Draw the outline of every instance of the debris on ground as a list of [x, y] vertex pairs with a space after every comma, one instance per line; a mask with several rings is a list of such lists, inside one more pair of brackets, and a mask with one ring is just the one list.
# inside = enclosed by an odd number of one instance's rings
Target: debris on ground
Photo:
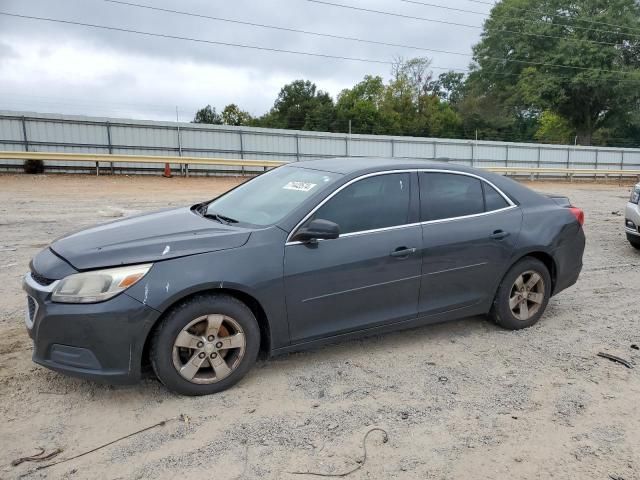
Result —
[[[71, 457], [67, 458], [48, 464], [37, 467], [35, 470], [41, 470], [85, 456], [121, 441], [152, 429], [166, 425], [171, 420], [176, 420], [174, 419], [170, 419], [168, 420], [164, 420], [155, 424], [138, 430], [131, 433], [108, 442]], [[176, 418], [178, 418], [186, 423], [188, 417], [182, 415]], [[62, 451], [61, 449], [56, 455]]]
[[617, 356], [616, 356], [602, 352], [598, 352], [600, 353], [596, 354], [600, 357], [609, 359], [610, 360], [621, 364], [630, 369], [634, 368], [633, 367], [629, 362]]
[[21, 457], [12, 461], [11, 464], [13, 466], [17, 466], [25, 462], [37, 462], [46, 461], [51, 459], [60, 454], [64, 450], [58, 448], [47, 454], [45, 454], [45, 448], [40, 448], [40, 452], [30, 456]]
[[356, 460], [357, 466], [348, 471], [334, 474], [332, 473], [315, 472], [311, 471], [293, 471], [288, 473], [295, 475], [307, 475], [325, 477], [345, 477], [361, 469], [365, 465], [367, 458], [367, 453], [366, 442], [369, 435], [375, 431], [379, 431], [383, 433], [382, 443], [387, 443], [389, 439], [388, 433], [382, 427], [371, 427], [364, 435], [362, 442], [363, 458]]

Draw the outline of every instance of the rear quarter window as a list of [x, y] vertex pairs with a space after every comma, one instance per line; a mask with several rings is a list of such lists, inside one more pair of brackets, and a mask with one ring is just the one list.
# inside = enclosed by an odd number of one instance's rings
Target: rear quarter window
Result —
[[483, 181], [483, 186], [485, 198], [485, 210], [488, 212], [505, 208], [509, 206], [509, 204], [504, 198], [497, 190], [487, 183]]

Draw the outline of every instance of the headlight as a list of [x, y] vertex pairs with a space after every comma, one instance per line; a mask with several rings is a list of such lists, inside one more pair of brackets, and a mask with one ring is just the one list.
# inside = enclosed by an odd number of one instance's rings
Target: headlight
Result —
[[153, 264], [144, 264], [125, 267], [120, 267], [74, 274], [62, 279], [53, 292], [51, 298], [53, 302], [70, 303], [91, 303], [100, 302], [111, 298], [135, 284], [146, 275]]
[[638, 204], [640, 199], [640, 185], [636, 185], [633, 190], [632, 189], [631, 195], [629, 200], [631, 203]]

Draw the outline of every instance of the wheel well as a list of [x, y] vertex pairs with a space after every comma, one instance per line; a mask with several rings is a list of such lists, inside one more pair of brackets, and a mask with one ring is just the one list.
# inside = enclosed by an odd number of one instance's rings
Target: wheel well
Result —
[[532, 252], [528, 253], [519, 259], [518, 261], [526, 257], [531, 257], [535, 258], [543, 263], [547, 268], [551, 277], [551, 287], [552, 296], [555, 289], [557, 271], [556, 267], [555, 262], [552, 256], [544, 252], [539, 251], [537, 252]]
[[260, 329], [260, 357], [264, 358], [268, 356], [270, 349], [270, 329], [266, 313], [258, 301], [250, 295], [238, 290], [223, 288], [217, 288], [195, 292], [179, 299], [169, 306], [157, 320], [149, 331], [147, 335], [143, 349], [141, 361], [143, 368], [149, 361], [150, 342], [154, 331], [161, 322], [162, 318], [169, 313], [174, 306], [196, 295], [200, 295], [204, 293], [220, 293], [232, 296], [245, 304], [252, 312], [256, 318]]

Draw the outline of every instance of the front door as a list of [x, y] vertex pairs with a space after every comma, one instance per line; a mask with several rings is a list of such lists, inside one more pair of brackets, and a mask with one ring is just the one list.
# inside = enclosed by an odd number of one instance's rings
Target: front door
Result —
[[416, 317], [420, 283], [422, 232], [417, 220], [417, 178], [415, 173], [387, 173], [367, 177], [348, 184], [322, 204], [304, 223], [317, 219], [331, 220], [340, 226], [340, 238], [309, 243], [290, 242], [285, 246], [284, 275], [287, 308], [292, 344], [399, 321]]

